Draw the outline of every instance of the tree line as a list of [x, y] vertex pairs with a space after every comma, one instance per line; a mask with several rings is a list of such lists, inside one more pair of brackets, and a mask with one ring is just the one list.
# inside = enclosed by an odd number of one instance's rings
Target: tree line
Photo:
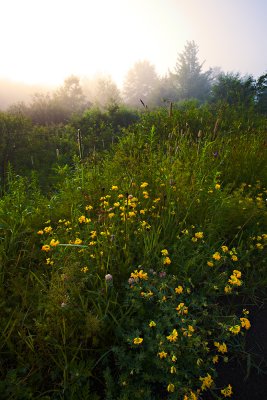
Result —
[[9, 107], [8, 112], [12, 114], [20, 114], [28, 117], [35, 123], [40, 125], [66, 123], [74, 114], [82, 115], [84, 111], [94, 107], [102, 110], [106, 110], [123, 105], [133, 108], [147, 108], [152, 109], [163, 106], [169, 103], [176, 103], [190, 99], [194, 99], [202, 104], [206, 102], [213, 103], [224, 103], [240, 107], [253, 107], [261, 113], [267, 113], [267, 73], [256, 79], [252, 76], [242, 76], [238, 73], [222, 72], [219, 67], [203, 71], [203, 66], [198, 57], [198, 47], [194, 41], [188, 41], [185, 46], [183, 52], [179, 54], [173, 71], [169, 71], [165, 77], [159, 77], [156, 72], [155, 66], [146, 60], [138, 62], [127, 72], [121, 92], [114, 81], [109, 77], [101, 77], [94, 81], [89, 80], [81, 82], [77, 76], [71, 76], [65, 79], [64, 84], [52, 93], [36, 93], [29, 104], [20, 102]]

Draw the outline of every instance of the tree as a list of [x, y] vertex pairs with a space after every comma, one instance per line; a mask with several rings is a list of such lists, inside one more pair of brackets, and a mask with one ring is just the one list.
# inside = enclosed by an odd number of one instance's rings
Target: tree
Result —
[[79, 78], [73, 75], [69, 76], [71, 77], [66, 78], [62, 87], [61, 87], [54, 93], [53, 100], [55, 103], [59, 103], [64, 110], [70, 115], [79, 112], [83, 111], [87, 106]]
[[122, 103], [122, 99], [120, 93], [120, 92], [115, 82], [108, 76], [109, 77], [101, 77], [97, 79], [93, 96], [93, 100], [95, 104], [99, 107], [103, 109], [108, 109], [113, 107], [117, 107]]
[[267, 72], [266, 74], [259, 77], [256, 84], [257, 92], [257, 99], [256, 97], [257, 105], [257, 109], [259, 112], [267, 114]]
[[254, 78], [250, 76], [241, 77], [239, 73], [223, 73], [217, 78], [217, 82], [212, 86], [211, 97], [211, 102], [222, 102], [226, 103], [231, 106], [237, 106], [248, 107], [254, 105], [255, 101], [255, 97], [257, 92], [256, 87], [256, 82]]
[[198, 54], [198, 47], [194, 41], [189, 41], [185, 46], [184, 50], [178, 57], [176, 64], [174, 73], [171, 74], [173, 84], [177, 91], [177, 96], [179, 100], [183, 100], [187, 99], [194, 98], [198, 99], [202, 101], [206, 100], [210, 91], [211, 85], [211, 77], [212, 71], [210, 68], [207, 72], [202, 72], [203, 62], [201, 65], [199, 62], [197, 54]]
[[136, 63], [128, 72], [125, 79], [123, 86], [123, 90], [126, 103], [132, 106], [137, 107], [142, 107], [142, 103], [145, 106], [150, 104], [153, 100], [153, 96], [159, 82], [159, 79], [155, 71], [155, 67], [145, 60]]

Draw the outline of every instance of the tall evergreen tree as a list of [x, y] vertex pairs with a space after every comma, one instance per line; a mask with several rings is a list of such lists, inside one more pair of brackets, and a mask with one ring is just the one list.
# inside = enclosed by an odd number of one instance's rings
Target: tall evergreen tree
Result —
[[212, 70], [210, 69], [205, 72], [202, 71], [203, 63], [201, 65], [198, 59], [198, 47], [194, 41], [188, 41], [182, 53], [178, 55], [174, 73], [172, 73], [172, 80], [173, 84], [177, 91], [177, 99], [182, 100], [193, 98], [203, 101], [207, 99], [211, 86], [211, 78]]

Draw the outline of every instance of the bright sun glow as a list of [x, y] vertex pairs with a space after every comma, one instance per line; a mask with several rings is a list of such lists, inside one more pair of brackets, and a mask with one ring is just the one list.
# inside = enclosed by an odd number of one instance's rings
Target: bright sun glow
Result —
[[200, 49], [199, 56], [201, 61], [206, 60], [205, 68], [219, 66], [226, 71], [236, 70], [242, 73], [262, 74], [266, 68], [266, 43], [263, 39], [266, 28], [265, 16], [267, 11], [267, 1], [251, 2], [240, 0], [222, 2], [221, 0], [169, 0], [1, 0], [0, 5], [1, 21], [0, 25], [1, 47], [0, 77], [27, 83], [38, 83], [61, 84], [66, 77], [72, 74], [91, 77], [97, 73], [110, 74], [120, 86], [127, 72], [137, 61], [148, 60], [155, 66], [158, 73], [163, 75], [174, 68], [178, 53], [182, 52], [187, 40], [195, 40]]
[[[136, 61], [147, 59], [159, 67], [159, 73], [166, 73], [170, 56], [166, 56], [170, 48], [167, 37], [172, 35], [167, 19], [162, 18], [162, 13], [157, 12], [156, 2], [135, 0], [98, 1], [86, 0], [67, 1], [55, 0], [38, 1], [34, 0], [10, 0], [1, 6], [2, 19], [0, 28], [1, 38], [5, 37], [1, 52], [6, 55], [1, 61], [1, 68], [0, 75], [28, 83], [58, 83], [71, 74], [84, 75], [92, 75], [98, 73], [111, 74], [118, 83], [122, 83], [123, 78], [128, 70]], [[177, 44], [182, 46], [186, 39], [186, 34], [183, 35], [182, 20], [176, 17], [180, 25], [180, 37]], [[177, 52], [172, 53], [174, 63]]]

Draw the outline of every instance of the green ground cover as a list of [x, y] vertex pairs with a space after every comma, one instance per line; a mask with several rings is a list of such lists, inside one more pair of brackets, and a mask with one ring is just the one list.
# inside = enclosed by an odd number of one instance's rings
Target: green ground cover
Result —
[[233, 380], [221, 384], [220, 371], [234, 359], [263, 373], [267, 371], [266, 366], [246, 350], [246, 338], [252, 328], [250, 321], [256, 306], [266, 298], [267, 269], [266, 262], [267, 232], [267, 180], [266, 119], [251, 115], [239, 115], [230, 110], [219, 115], [209, 109], [188, 109], [174, 111], [170, 118], [164, 110], [144, 113], [139, 120], [125, 130], [118, 143], [102, 154], [93, 154], [54, 170], [53, 184], [42, 190], [36, 179], [19, 176], [10, 171], [0, 198], [0, 264], [1, 268], [0, 391], [5, 399], [180, 399], [184, 400], [238, 398]]

